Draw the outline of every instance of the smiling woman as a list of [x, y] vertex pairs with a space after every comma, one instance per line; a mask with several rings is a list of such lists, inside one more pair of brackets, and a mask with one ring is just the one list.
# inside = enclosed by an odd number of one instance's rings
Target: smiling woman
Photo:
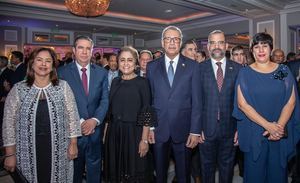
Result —
[[77, 158], [78, 151], [77, 148], [77, 136], [81, 136], [81, 131], [79, 121], [79, 117], [75, 101], [72, 91], [67, 82], [58, 79], [54, 65], [56, 60], [56, 55], [54, 51], [48, 48], [37, 48], [30, 55], [26, 80], [15, 84], [8, 95], [5, 102], [3, 126], [3, 140], [5, 148], [5, 157], [4, 167], [9, 171], [13, 172], [17, 167], [29, 182], [73, 182], [73, 159]]
[[258, 182], [275, 183], [273, 182], [287, 183], [288, 178], [287, 171], [287, 166], [288, 157], [295, 151], [295, 147], [300, 137], [300, 133], [299, 129], [300, 123], [300, 111], [295, 81], [293, 77], [286, 65], [271, 62], [270, 55], [273, 48], [273, 40], [270, 34], [262, 32], [254, 35], [251, 46], [251, 51], [255, 58], [255, 62], [249, 66], [242, 68], [239, 73], [236, 84], [236, 98], [233, 116], [239, 120], [237, 124], [239, 142], [240, 148], [244, 153], [244, 182]]

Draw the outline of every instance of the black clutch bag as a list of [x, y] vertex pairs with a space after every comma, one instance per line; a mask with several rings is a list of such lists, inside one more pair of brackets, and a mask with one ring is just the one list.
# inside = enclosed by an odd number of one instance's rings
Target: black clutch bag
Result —
[[10, 175], [14, 181], [14, 182], [19, 183], [29, 183], [28, 181], [22, 173], [17, 167], [14, 172], [10, 172]]

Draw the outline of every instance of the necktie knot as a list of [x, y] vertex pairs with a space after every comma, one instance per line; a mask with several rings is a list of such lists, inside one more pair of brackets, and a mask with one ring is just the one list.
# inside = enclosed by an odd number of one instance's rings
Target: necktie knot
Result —
[[220, 66], [221, 68], [222, 62], [216, 62], [216, 64], [219, 68]]
[[86, 68], [81, 68], [81, 70], [84, 74], [87, 70]]

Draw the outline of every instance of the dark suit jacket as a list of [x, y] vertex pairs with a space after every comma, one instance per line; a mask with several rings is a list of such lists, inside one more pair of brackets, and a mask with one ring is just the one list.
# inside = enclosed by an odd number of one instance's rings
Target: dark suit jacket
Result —
[[90, 66], [89, 94], [86, 96], [82, 83], [78, 69], [75, 62], [74, 62], [60, 68], [58, 72], [60, 78], [67, 81], [71, 88], [74, 94], [79, 112], [80, 118], [87, 119], [94, 117], [98, 119], [102, 123], [106, 114], [108, 107], [109, 102], [108, 101], [108, 86], [107, 71], [99, 66], [92, 64]]
[[[287, 63], [287, 65], [291, 71], [294, 77], [296, 82], [298, 83], [299, 81], [297, 81], [297, 78], [299, 75], [300, 64], [300, 60], [294, 60], [296, 61], [291, 61]], [[300, 97], [300, 86], [299, 84], [297, 85], [298, 87], [298, 93]]]
[[171, 137], [174, 142], [186, 142], [189, 134], [190, 133], [200, 134], [200, 112], [199, 89], [199, 64], [196, 62], [180, 55], [175, 74], [172, 87], [169, 84], [165, 63], [165, 57], [163, 56], [147, 64], [147, 77], [151, 86], [152, 98], [152, 104], [157, 114], [158, 125], [155, 129], [155, 137], [157, 142], [166, 142]]
[[2, 97], [6, 97], [9, 91], [5, 91], [4, 86], [3, 87], [4, 81], [5, 81], [9, 82], [12, 87], [12, 82], [11, 80], [13, 76], [13, 71], [8, 68], [6, 68], [0, 75], [0, 100]]
[[13, 85], [20, 81], [24, 80], [25, 76], [26, 76], [27, 68], [26, 64], [22, 63], [16, 68], [15, 72], [14, 70], [14, 75], [13, 73], [11, 80]]
[[[199, 82], [201, 86], [201, 92], [198, 94], [201, 95], [202, 108], [201, 121], [201, 131], [203, 131], [206, 137], [211, 138], [215, 137], [216, 133], [215, 134], [218, 124], [220, 128], [221, 135], [225, 137], [233, 137], [236, 130], [236, 120], [232, 116], [234, 97], [234, 91], [235, 83], [239, 70], [242, 66], [234, 62], [235, 61], [227, 60], [226, 63], [225, 74], [222, 87], [221, 92], [219, 92], [216, 79], [211, 61], [210, 59], [200, 63], [200, 68], [201, 78]], [[220, 123], [217, 119], [219, 108], [220, 110]]]

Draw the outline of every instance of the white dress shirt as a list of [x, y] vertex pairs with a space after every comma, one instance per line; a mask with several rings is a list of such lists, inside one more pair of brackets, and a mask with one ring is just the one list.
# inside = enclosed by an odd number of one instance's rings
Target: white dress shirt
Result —
[[226, 58], [225, 57], [219, 61], [215, 60], [212, 58], [211, 57], [211, 62], [214, 72], [215, 77], [217, 80], [217, 71], [218, 67], [216, 63], [219, 62], [223, 63], [221, 65], [221, 66], [223, 73], [223, 79], [225, 75], [226, 62]]

